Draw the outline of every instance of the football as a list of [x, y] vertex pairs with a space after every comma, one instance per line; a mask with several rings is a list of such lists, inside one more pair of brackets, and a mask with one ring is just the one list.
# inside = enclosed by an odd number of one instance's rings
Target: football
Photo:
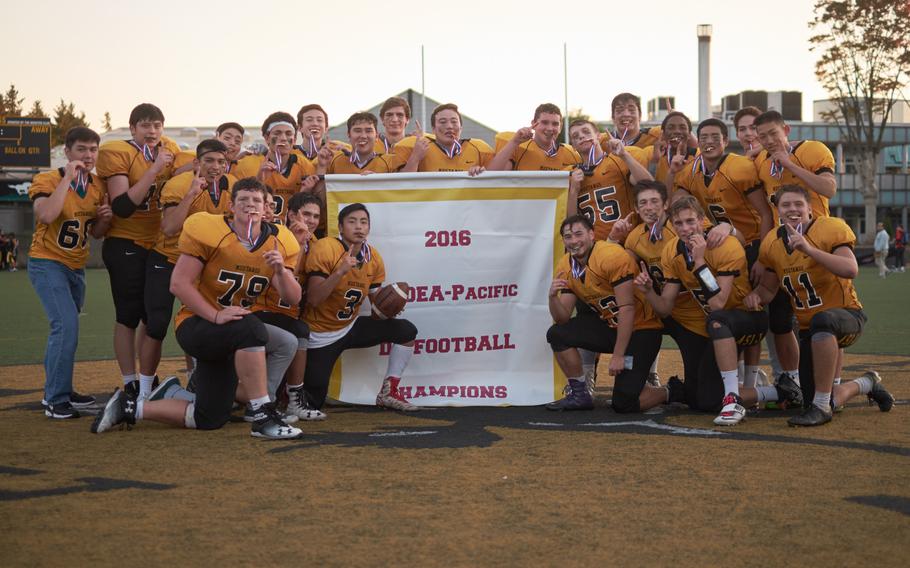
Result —
[[372, 317], [376, 319], [387, 319], [394, 318], [402, 312], [408, 300], [409, 285], [403, 281], [383, 286], [376, 294], [372, 301]]

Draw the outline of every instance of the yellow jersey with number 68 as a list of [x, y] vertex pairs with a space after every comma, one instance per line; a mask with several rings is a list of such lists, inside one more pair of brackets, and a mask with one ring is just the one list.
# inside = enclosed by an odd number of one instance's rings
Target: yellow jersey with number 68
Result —
[[[799, 324], [800, 329], [808, 329], [812, 318], [818, 312], [834, 308], [862, 309], [852, 279], [837, 277], [802, 251], [790, 249], [787, 228], [782, 226], [775, 231], [769, 232], [762, 241], [759, 252], [759, 261], [777, 276], [781, 286], [788, 294]], [[841, 218], [823, 217], [812, 221], [804, 231], [804, 238], [813, 246], [826, 253], [832, 253], [842, 247], [853, 248], [856, 239], [852, 230]]]
[[[237, 236], [230, 224], [231, 220], [225, 216], [206, 213], [197, 213], [186, 220], [179, 241], [179, 253], [199, 259], [205, 265], [196, 285], [200, 293], [210, 305], [218, 309], [233, 306], [251, 307], [269, 289], [274, 270], [265, 262], [264, 253], [269, 250], [280, 250], [286, 269], [295, 270], [300, 247], [290, 230], [283, 226], [267, 223], [261, 223], [260, 237], [250, 250]], [[176, 316], [176, 326], [195, 314], [184, 304]]]
[[[345, 274], [326, 299], [316, 307], [308, 305], [304, 308], [302, 318], [313, 332], [329, 332], [341, 330], [353, 323], [364, 299], [372, 291], [380, 287], [385, 278], [385, 268], [382, 258], [376, 249], [365, 244], [358, 257], [361, 262]], [[314, 276], [328, 277], [335, 271], [343, 256], [347, 254], [348, 246], [336, 237], [326, 237], [316, 242], [311, 248], [307, 256], [305, 270], [307, 278]]]
[[[99, 177], [88, 174], [86, 188], [76, 188], [72, 183], [67, 192], [61, 212], [52, 223], [46, 224], [36, 220], [36, 226], [29, 252], [29, 257], [58, 261], [71, 269], [76, 270], [84, 268], [89, 254], [88, 243], [88, 233], [94, 221], [98, 207], [101, 203], [106, 191], [104, 183]], [[49, 198], [55, 191], [65, 172], [64, 167], [56, 170], [40, 173], [35, 176], [29, 190], [29, 198], [33, 201], [42, 198]]]

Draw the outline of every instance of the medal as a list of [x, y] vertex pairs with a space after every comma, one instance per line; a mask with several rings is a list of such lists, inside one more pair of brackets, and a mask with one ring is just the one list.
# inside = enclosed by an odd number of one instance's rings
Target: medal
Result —
[[576, 280], [582, 280], [586, 272], [586, 265], [583, 265], [570, 255], [570, 263], [572, 275]]

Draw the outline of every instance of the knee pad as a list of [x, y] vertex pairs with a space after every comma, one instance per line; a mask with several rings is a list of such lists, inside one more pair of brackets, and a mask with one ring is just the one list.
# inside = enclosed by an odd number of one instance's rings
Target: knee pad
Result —
[[550, 345], [552, 350], [555, 352], [561, 352], [566, 350], [569, 348], [562, 332], [561, 326], [558, 324], [554, 324], [547, 330], [546, 337], [547, 341]]
[[733, 338], [733, 334], [725, 314], [723, 310], [718, 312], [713, 312], [708, 315], [706, 322], [707, 333], [712, 340], [718, 340], [722, 339]]
[[835, 320], [833, 316], [827, 312], [823, 311], [815, 314], [810, 321], [809, 335], [815, 340], [815, 336], [818, 334], [836, 335]]
[[153, 313], [148, 319], [146, 326], [146, 335], [151, 338], [158, 341], [164, 341], [166, 336], [170, 321], [170, 317], [159, 317]]

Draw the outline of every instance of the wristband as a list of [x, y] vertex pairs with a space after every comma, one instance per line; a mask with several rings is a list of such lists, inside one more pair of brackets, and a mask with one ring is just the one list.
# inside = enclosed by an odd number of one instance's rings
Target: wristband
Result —
[[714, 275], [707, 265], [703, 265], [693, 271], [694, 274], [700, 283], [704, 296], [708, 298], [716, 294], [721, 290]]

